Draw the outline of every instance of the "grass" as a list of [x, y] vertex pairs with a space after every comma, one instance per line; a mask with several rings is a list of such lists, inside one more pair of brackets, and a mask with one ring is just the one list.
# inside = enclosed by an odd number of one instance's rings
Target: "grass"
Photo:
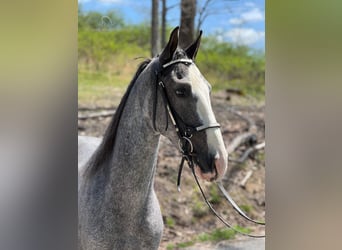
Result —
[[[126, 24], [124, 28], [113, 29], [109, 32], [88, 27], [84, 18], [80, 15], [80, 24], [78, 34], [79, 86], [79, 103], [86, 104], [99, 104], [110, 98], [114, 94], [123, 93], [134, 74], [139, 63], [145, 58], [149, 57], [149, 50], [150, 46], [149, 41], [150, 37], [149, 28], [145, 25], [133, 25]], [[239, 89], [245, 93], [245, 97], [239, 97], [233, 96], [232, 104], [243, 105], [254, 104], [258, 104], [258, 102], [264, 102], [265, 94], [264, 78], [265, 66], [264, 53], [258, 53], [244, 46], [235, 47], [228, 43], [218, 41], [215, 36], [208, 36], [203, 38], [200, 52], [197, 56], [196, 63], [202, 73], [212, 85], [214, 92], [231, 88]], [[137, 60], [135, 58], [142, 58]]]
[[166, 249], [169, 250], [177, 249], [181, 248], [185, 248], [191, 246], [192, 246], [197, 242], [193, 241], [188, 241], [184, 242], [175, 244], [171, 244], [167, 245]]
[[215, 241], [215, 242], [223, 240], [228, 240], [234, 238], [236, 232], [231, 229], [228, 229], [225, 228], [221, 229], [216, 229], [210, 233], [203, 233], [198, 236], [199, 241], [203, 242], [208, 241]]
[[183, 248], [191, 246], [195, 244], [195, 242], [193, 241], [186, 241], [188, 242], [178, 243], [176, 246], [179, 248]]
[[211, 186], [210, 187], [210, 201], [212, 204], [216, 204], [220, 203], [221, 199], [221, 197], [218, 190], [217, 186], [213, 185]]
[[193, 186], [194, 192], [192, 196], [192, 208], [193, 218], [195, 221], [195, 218], [200, 218], [204, 216], [209, 212], [208, 208], [203, 201], [201, 195], [196, 186]]
[[168, 244], [166, 248], [168, 250], [172, 250], [176, 248], [175, 244], [171, 243], [172, 244]]
[[115, 97], [121, 97], [123, 94], [134, 73], [130, 74], [122, 74], [115, 72], [112, 73], [107, 71], [98, 71], [88, 70], [80, 67], [78, 73], [78, 100], [79, 104], [91, 105], [94, 104], [101, 106], [101, 104], [109, 102], [116, 105], [121, 98], [112, 98]]
[[112, 78], [107, 76], [103, 73], [87, 72], [79, 72], [78, 76], [79, 80], [78, 89], [78, 103], [83, 105], [90, 106], [94, 105], [101, 106], [107, 106], [106, 103], [117, 104], [115, 101], [111, 100], [116, 95], [122, 95], [125, 89], [112, 85]]
[[246, 205], [242, 204], [241, 206], [240, 204], [240, 208], [246, 213], [248, 213], [252, 211], [252, 206], [250, 205]]
[[[224, 228], [220, 228], [222, 229], [216, 229], [213, 231], [209, 233], [203, 233], [198, 236], [198, 240], [201, 242], [210, 241], [217, 242], [219, 241], [233, 239], [237, 233], [232, 229]], [[245, 233], [249, 233], [251, 230], [247, 228], [239, 227], [241, 226], [237, 226], [234, 228]]]
[[125, 55], [118, 53], [110, 63], [105, 63], [98, 68], [91, 62], [86, 62], [82, 60], [79, 60], [78, 69], [78, 103], [84, 105], [108, 106], [108, 104], [117, 106], [127, 87], [134, 75], [139, 65], [142, 61], [142, 59], [134, 60], [134, 55]]
[[221, 76], [214, 73], [210, 73], [206, 74], [202, 72], [208, 81], [209, 81], [213, 88], [213, 93], [220, 91], [224, 91], [229, 88], [233, 89], [237, 89], [241, 91], [244, 95], [242, 96], [232, 95], [231, 101], [230, 101], [232, 105], [241, 105], [245, 106], [254, 105], [259, 106], [265, 104], [265, 84], [261, 82], [253, 83], [238, 79], [232, 80], [225, 80], [221, 78]]
[[167, 227], [173, 228], [175, 224], [175, 220], [171, 217], [167, 217], [166, 219], [166, 223]]
[[255, 157], [257, 161], [262, 162], [266, 161], [265, 160], [265, 155], [264, 151], [259, 151], [256, 155]]
[[[227, 240], [234, 239], [234, 238], [237, 233], [233, 229], [225, 228], [219, 228], [221, 229], [216, 229], [211, 232], [207, 233], [203, 233], [189, 241], [184, 242], [175, 244], [173, 243], [167, 245], [166, 250], [170, 250], [192, 246], [198, 242], [218, 242], [223, 240]], [[242, 232], [246, 233], [250, 233], [251, 231], [250, 229], [241, 227], [239, 226], [235, 226], [234, 228]]]
[[[193, 239], [189, 241], [184, 242], [175, 244], [173, 243], [167, 245], [166, 250], [170, 250], [192, 246], [198, 242], [218, 242], [224, 240], [229, 240], [234, 238], [237, 233], [232, 229], [224, 228], [219, 228], [221, 229], [216, 229], [211, 232], [207, 233], [203, 233]], [[238, 226], [234, 228], [245, 233], [250, 233], [251, 230], [249, 229]]]
[[[133, 76], [140, 62], [138, 59], [134, 61], [118, 57], [117, 61], [97, 70], [92, 67], [81, 62], [79, 63], [78, 76], [78, 100], [79, 104], [89, 105], [106, 106], [108, 103], [115, 106], [117, 105]], [[265, 94], [265, 89], [264, 84], [249, 84], [236, 81], [228, 82], [223, 82], [213, 75], [209, 75], [208, 79], [211, 83], [213, 87], [213, 92], [215, 92], [229, 88], [234, 88], [239, 89], [246, 95], [243, 97], [233, 96], [232, 104], [237, 105], [246, 105], [255, 104], [257, 105], [264, 102]]]
[[204, 216], [208, 213], [208, 210], [206, 206], [204, 206], [203, 202], [197, 201], [196, 200], [192, 208], [193, 216], [197, 218], [200, 218]]

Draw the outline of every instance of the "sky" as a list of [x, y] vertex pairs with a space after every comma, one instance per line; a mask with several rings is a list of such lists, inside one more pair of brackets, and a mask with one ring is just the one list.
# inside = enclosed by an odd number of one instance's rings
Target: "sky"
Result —
[[[265, 0], [212, 0], [212, 3], [208, 9], [211, 14], [205, 20], [201, 28], [204, 36], [207, 34], [216, 35], [219, 40], [233, 42], [231, 43], [246, 45], [253, 48], [264, 50], [265, 46]], [[123, 16], [126, 22], [131, 24], [146, 23], [150, 23], [151, 4], [151, 0], [77, 0], [83, 11], [98, 11], [104, 13], [109, 10], [115, 10]], [[180, 17], [180, 10], [179, 6], [180, 0], [167, 0], [167, 6], [178, 6], [172, 8], [168, 11], [167, 20], [168, 25], [173, 26], [179, 25]], [[201, 8], [206, 0], [197, 0], [197, 7]]]

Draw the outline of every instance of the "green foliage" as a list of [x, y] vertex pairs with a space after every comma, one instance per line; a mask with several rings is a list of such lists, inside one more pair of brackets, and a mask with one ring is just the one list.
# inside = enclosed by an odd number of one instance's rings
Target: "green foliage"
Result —
[[78, 29], [81, 30], [85, 29], [90, 30], [110, 30], [122, 28], [125, 26], [123, 17], [117, 12], [113, 10], [107, 11], [107, 12], [103, 14], [98, 12], [92, 11], [84, 13], [82, 10], [82, 7], [79, 7], [78, 14]]
[[195, 244], [195, 242], [193, 241], [189, 241], [185, 242], [176, 244], [176, 247], [179, 248], [183, 248], [191, 246]]
[[194, 218], [200, 218], [204, 216], [209, 212], [208, 208], [203, 201], [201, 195], [197, 189], [196, 185], [195, 187], [194, 185], [194, 192], [192, 196], [192, 211]]
[[[237, 233], [232, 229], [224, 228], [220, 228], [222, 229], [216, 229], [213, 231], [209, 233], [203, 233], [198, 236], [198, 240], [202, 242], [209, 241], [219, 242], [218, 241], [233, 239]], [[250, 229], [241, 227], [239, 226], [235, 226], [234, 228], [242, 232], [246, 233], [250, 233], [251, 231]]]
[[[189, 241], [181, 243], [174, 244], [172, 243], [168, 245], [167, 244], [166, 250], [170, 250], [192, 246], [197, 242], [205, 242], [209, 241], [214, 242], [220, 242], [218, 241], [233, 239], [237, 233], [232, 229], [226, 228], [222, 228], [220, 229], [216, 229], [209, 233], [203, 233]], [[233, 227], [242, 232], [246, 233], [250, 233], [252, 231], [249, 229], [238, 226]]]
[[[239, 46], [235, 47], [228, 43], [217, 41], [215, 37], [209, 37], [203, 39], [201, 50], [199, 52], [196, 61], [203, 74], [207, 76], [207, 77], [216, 88], [220, 89], [234, 86], [239, 88], [239, 85], [264, 85], [265, 77], [265, 66], [264, 55], [253, 51], [247, 47], [243, 46]], [[252, 88], [259, 92], [264, 90], [261, 88]]]
[[259, 151], [256, 155], [255, 157], [257, 161], [258, 160], [260, 162], [266, 161], [265, 160], [265, 155], [264, 151]]
[[176, 246], [172, 243], [170, 244], [168, 244], [166, 248], [168, 250], [172, 250], [176, 248]]
[[204, 204], [198, 201], [196, 201], [192, 207], [192, 210], [194, 217], [200, 218], [204, 216], [208, 213], [208, 211], [207, 207], [203, 205]]
[[250, 233], [251, 231], [251, 229], [242, 227], [243, 226], [238, 226], [238, 225], [234, 227], [235, 229], [244, 233]]
[[[78, 15], [79, 16], [78, 29], [78, 52], [79, 74], [87, 75], [97, 72], [101, 72], [105, 75], [110, 75], [109, 80], [120, 79], [119, 86], [126, 87], [135, 71], [137, 63], [131, 63], [135, 58], [140, 57], [147, 58], [150, 54], [150, 26], [145, 24], [135, 25], [127, 25], [120, 14], [114, 11], [110, 11], [106, 13], [90, 12], [84, 13], [80, 7]], [[265, 66], [264, 53], [258, 52], [244, 46], [234, 46], [226, 42], [219, 42], [215, 36], [208, 36], [202, 39], [201, 47], [196, 58], [196, 63], [204, 76], [206, 77], [213, 87], [213, 91], [230, 88], [236, 88], [242, 90], [247, 96], [251, 96], [257, 99], [263, 101], [265, 92], [264, 84], [265, 80]], [[94, 85], [99, 83], [99, 81], [93, 81]], [[84, 83], [79, 81], [81, 87]], [[81, 92], [80, 96], [85, 96]]]
[[211, 187], [210, 185], [210, 201], [212, 204], [216, 204], [220, 203], [221, 199], [221, 197], [219, 193], [218, 189], [216, 185], [212, 185]]
[[217, 241], [226, 240], [234, 238], [234, 237], [236, 233], [234, 230], [230, 229], [222, 228], [224, 229], [215, 229], [213, 232], [209, 233], [203, 233], [198, 236], [199, 241], [203, 242], [206, 241]]
[[177, 249], [181, 248], [185, 248], [191, 246], [193, 246], [195, 243], [195, 241], [186, 241], [188, 242], [184, 242], [175, 244], [172, 243], [167, 245], [166, 249], [169, 250]]
[[166, 220], [166, 225], [171, 228], [174, 227], [175, 223], [175, 220], [171, 217], [167, 217]]
[[149, 49], [148, 37], [149, 37], [148, 29], [146, 27], [132, 26], [124, 29], [113, 31], [103, 31], [83, 30], [79, 30], [78, 35], [78, 58], [80, 62], [86, 65], [90, 68], [94, 68], [96, 70], [108, 70], [107, 66], [118, 61], [118, 58], [125, 56], [132, 59], [138, 55], [141, 56], [147, 56]]
[[252, 206], [251, 205], [247, 205], [243, 204], [241, 205], [240, 206], [240, 207], [244, 212], [248, 213], [252, 210]]

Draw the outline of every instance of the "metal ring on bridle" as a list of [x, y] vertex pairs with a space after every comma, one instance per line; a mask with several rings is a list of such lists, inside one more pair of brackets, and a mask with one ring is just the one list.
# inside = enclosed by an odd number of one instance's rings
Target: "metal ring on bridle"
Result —
[[[182, 136], [184, 137], [179, 138], [178, 143], [179, 148], [181, 152], [181, 153], [185, 154], [183, 153], [192, 153], [193, 151], [193, 145], [191, 141], [188, 137]], [[190, 146], [190, 150], [189, 152], [185, 152], [186, 143], [188, 143]], [[182, 140], [184, 140], [185, 144], [182, 143]]]
[[191, 127], [190, 129], [189, 127], [185, 129], [184, 133], [185, 137], [189, 139], [192, 138], [193, 134], [193, 130], [192, 132]]

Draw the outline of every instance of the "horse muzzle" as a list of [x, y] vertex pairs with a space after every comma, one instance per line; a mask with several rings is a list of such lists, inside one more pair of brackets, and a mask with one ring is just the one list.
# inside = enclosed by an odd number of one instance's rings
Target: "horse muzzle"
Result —
[[223, 154], [225, 153], [219, 154], [221, 153], [216, 153], [214, 157], [212, 157], [210, 170], [203, 170], [203, 168], [201, 168], [199, 164], [195, 164], [195, 172], [197, 176], [204, 180], [209, 181], [213, 181], [222, 179], [226, 171], [227, 167], [227, 156]]

